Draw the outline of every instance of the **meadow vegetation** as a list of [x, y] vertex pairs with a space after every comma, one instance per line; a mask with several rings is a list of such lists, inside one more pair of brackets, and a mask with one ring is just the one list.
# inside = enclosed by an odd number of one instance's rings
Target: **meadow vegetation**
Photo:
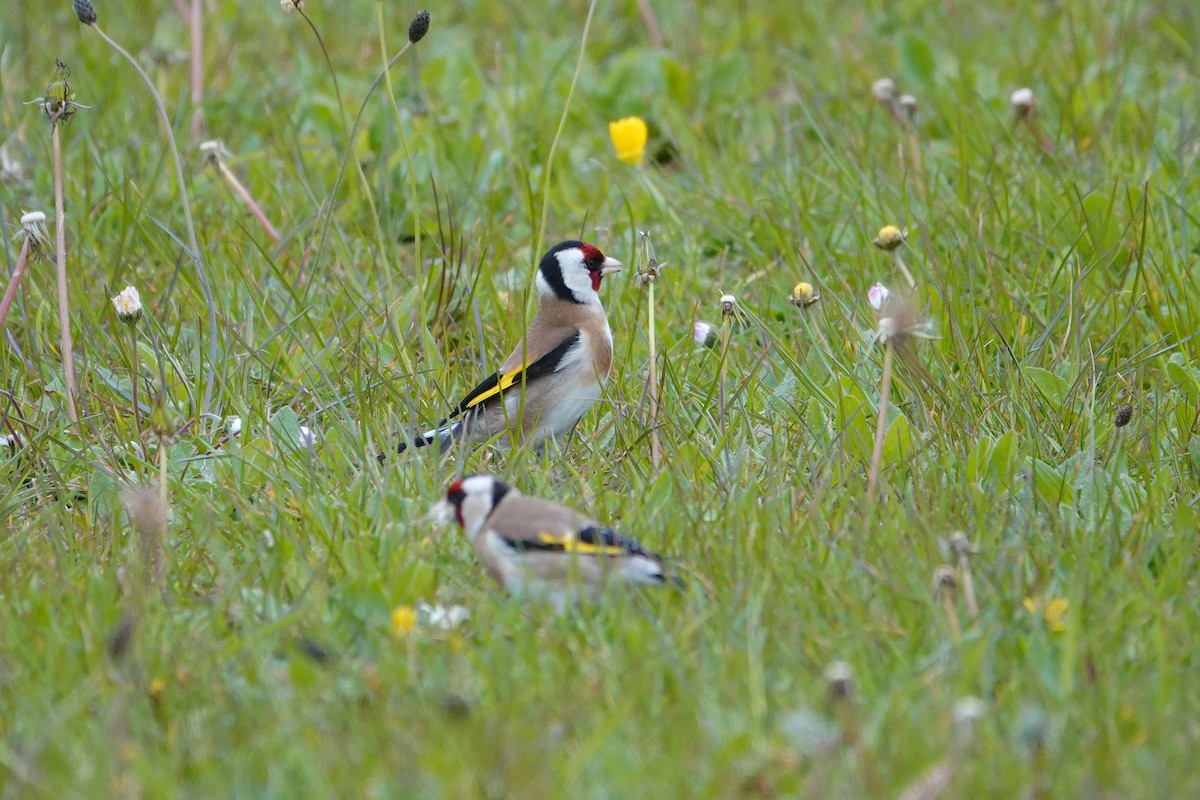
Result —
[[[6, 283], [23, 248], [21, 215], [39, 209], [48, 219], [4, 323], [0, 376], [0, 797], [519, 797], [1197, 797], [1200, 736], [1197, 561], [1200, 377], [1197, 189], [1200, 13], [1192, 2], [654, 2], [651, 26], [635, 1], [446, 2], [354, 117], [385, 62], [404, 47], [418, 5], [310, 0], [290, 15], [271, 2], [202, 1], [201, 121], [193, 122], [191, 4], [97, 2], [98, 26], [143, 65], [170, 116], [199, 253], [155, 101], [136, 71], [65, 3], [24, 3], [0, 17], [0, 212]], [[509, 352], [533, 306], [533, 265], [551, 243], [581, 237], [637, 268], [602, 287], [617, 350], [612, 379], [564, 452], [410, 453], [376, 462], [404, 434], [433, 422]], [[455, 473], [491, 470], [523, 490], [583, 508], [669, 557], [688, 589], [615, 593], [563, 615], [509, 601], [479, 569], [463, 536], [421, 521]], [[69, 419], [55, 269], [54, 149], [44, 99], [64, 75], [80, 107], [59, 125], [65, 210], [67, 288], [80, 421]], [[608, 124], [634, 116], [650, 128], [643, 159], [616, 157]], [[871, 301], [878, 282], [903, 306], [904, 328]], [[111, 298], [132, 284], [143, 312], [119, 318]], [[693, 341], [696, 321], [712, 324], [712, 347]], [[652, 340], [656, 367], [653, 421], [647, 387]]]

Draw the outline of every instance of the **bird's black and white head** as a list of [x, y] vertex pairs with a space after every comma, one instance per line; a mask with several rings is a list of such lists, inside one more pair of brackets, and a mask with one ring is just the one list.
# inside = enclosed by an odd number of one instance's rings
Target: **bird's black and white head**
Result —
[[572, 240], [559, 243], [549, 250], [540, 261], [537, 276], [538, 293], [543, 297], [551, 297], [582, 305], [599, 304], [598, 290], [604, 277], [625, 269], [625, 265], [613, 258], [605, 256], [597, 247], [584, 242]]
[[482, 474], [456, 480], [449, 485], [445, 498], [434, 505], [429, 514], [430, 519], [447, 522], [456, 521], [470, 537], [474, 536], [484, 524], [494, 509], [506, 496], [518, 494], [511, 486], [490, 475]]

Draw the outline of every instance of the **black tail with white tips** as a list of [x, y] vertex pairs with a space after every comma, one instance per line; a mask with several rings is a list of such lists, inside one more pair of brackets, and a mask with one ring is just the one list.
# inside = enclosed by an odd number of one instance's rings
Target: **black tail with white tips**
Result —
[[[420, 448], [436, 443], [442, 451], [450, 447], [462, 430], [463, 422], [457, 421], [450, 424], [422, 433], [410, 441], [400, 440], [396, 453], [401, 454], [411, 447]], [[386, 453], [381, 453], [378, 458], [381, 462], [386, 459]]]

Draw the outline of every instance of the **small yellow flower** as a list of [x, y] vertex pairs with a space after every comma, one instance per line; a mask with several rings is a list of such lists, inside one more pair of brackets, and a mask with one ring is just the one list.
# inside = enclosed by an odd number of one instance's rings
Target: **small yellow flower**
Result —
[[638, 166], [642, 164], [648, 136], [647, 124], [641, 117], [629, 117], [609, 123], [610, 137], [619, 160], [627, 164]]
[[391, 623], [391, 632], [394, 637], [399, 638], [404, 638], [411, 634], [417, 627], [418, 619], [418, 614], [415, 608], [408, 606], [399, 606], [392, 612]]
[[874, 239], [875, 246], [886, 251], [892, 251], [899, 247], [905, 240], [907, 236], [907, 231], [902, 231], [894, 225], [886, 225], [880, 229], [877, 238]]
[[1052, 633], [1061, 633], [1067, 630], [1064, 618], [1069, 606], [1068, 599], [1061, 597], [1054, 597], [1043, 603], [1041, 598], [1025, 598], [1022, 603], [1023, 607], [1030, 613], [1036, 616], [1040, 613], [1043, 618], [1048, 630]]
[[788, 299], [789, 302], [800, 307], [807, 307], [815, 303], [820, 299], [820, 295], [816, 293], [812, 285], [806, 282], [800, 282], [795, 285], [791, 296]]
[[155, 677], [149, 682], [148, 689], [148, 694], [153, 704], [158, 705], [162, 699], [166, 689], [166, 683], [164, 679], [160, 677]]

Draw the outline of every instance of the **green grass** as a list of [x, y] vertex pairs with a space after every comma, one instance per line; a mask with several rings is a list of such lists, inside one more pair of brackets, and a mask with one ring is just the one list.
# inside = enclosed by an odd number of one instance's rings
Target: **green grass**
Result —
[[[0, 17], [0, 135], [25, 175], [0, 182], [7, 275], [20, 247], [9, 241], [23, 210], [53, 211], [49, 128], [32, 105], [63, 58], [83, 109], [64, 131], [70, 293], [85, 421], [66, 423], [52, 264], [35, 261], [10, 316], [0, 357], [0, 420], [21, 446], [0, 453], [0, 797], [194, 796], [567, 797], [896, 797], [947, 757], [957, 766], [947, 796], [1182, 797], [1199, 795], [1197, 522], [1200, 380], [1197, 191], [1200, 16], [1190, 2], [1130, 3], [654, 3], [667, 49], [651, 48], [633, 0], [598, 4], [547, 186], [545, 170], [576, 65], [587, 3], [454, 2], [434, 7], [431, 33], [402, 60], [367, 108], [343, 182], [322, 252], [322, 216], [349, 136], [326, 63], [304, 19], [265, 5], [215, 0], [206, 13], [207, 129], [286, 240], [278, 252], [188, 139], [188, 29], [169, 5], [99, 3], [100, 26], [145, 63], [172, 114], [217, 307], [219, 362], [208, 363], [208, 314], [161, 128], [144, 84], [63, 2]], [[461, 464], [418, 453], [374, 463], [404, 429], [431, 421], [505, 355], [528, 317], [542, 210], [548, 242], [581, 235], [620, 259], [644, 265], [637, 232], [647, 229], [662, 271], [657, 296], [663, 466], [651, 468], [645, 391], [646, 291], [624, 275], [604, 284], [619, 358], [603, 404], [587, 416], [564, 456], [478, 449], [464, 464], [589, 511], [672, 557], [689, 591], [616, 594], [561, 617], [510, 603], [476, 566], [465, 538], [419, 521]], [[897, 362], [878, 500], [865, 502], [883, 362], [865, 292], [876, 281], [904, 288], [893, 260], [870, 244], [885, 223], [910, 229], [901, 257], [917, 279], [913, 301], [939, 333]], [[169, 450], [169, 546], [139, 536], [120, 500], [125, 487], [158, 485], [158, 440], [133, 446], [130, 331], [115, 319], [109, 297], [132, 282], [148, 306], [138, 329], [141, 399], [182, 430]], [[373, 2], [307, 4], [328, 49], [350, 118], [383, 63]], [[979, 616], [970, 620], [961, 591], [946, 606], [930, 587], [953, 531], [969, 535]], [[630, 168], [614, 159], [606, 123], [633, 113], [651, 123], [651, 150], [674, 149], [670, 165]], [[465, 605], [473, 616], [459, 630], [391, 634], [392, 609], [424, 602]], [[721, 352], [692, 346], [692, 320], [720, 323], [720, 295], [741, 301], [725, 365], [728, 413], [718, 414]], [[921, 106], [911, 135], [871, 98], [871, 81], [890, 74]], [[1009, 93], [1033, 87], [1048, 148], [1011, 116]], [[953, 727], [954, 705], [968, 695], [987, 705], [969, 743]], [[384, 6], [387, 54], [399, 50], [415, 7]], [[840, 659], [854, 672], [852, 700], [833, 702], [823, 672]], [[1025, 598], [1066, 599], [1061, 632], [1022, 606]], [[796, 280], [816, 284], [822, 300], [803, 312], [786, 302]], [[243, 436], [214, 450], [228, 415], [244, 418]], [[300, 423], [321, 435], [314, 453], [295, 446]], [[134, 622], [127, 646], [112, 643], [123, 619]], [[200, 408], [208, 374], [216, 380], [212, 408]], [[1129, 402], [1133, 422], [1117, 430], [1113, 414]]]

